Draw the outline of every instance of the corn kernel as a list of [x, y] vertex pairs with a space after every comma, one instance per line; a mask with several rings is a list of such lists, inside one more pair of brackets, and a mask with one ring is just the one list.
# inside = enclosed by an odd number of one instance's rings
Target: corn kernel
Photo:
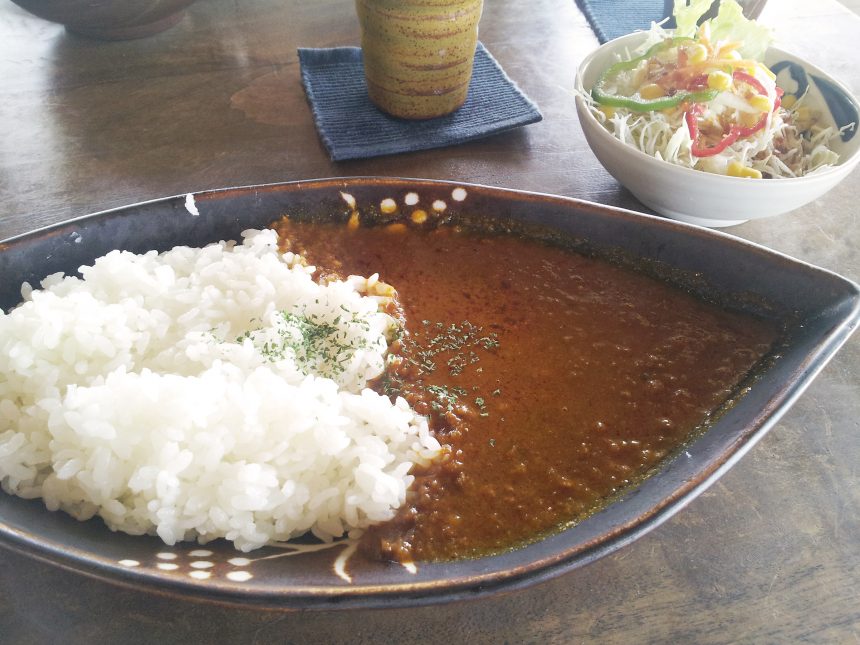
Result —
[[708, 76], [708, 87], [712, 89], [721, 90], [726, 90], [730, 88], [732, 84], [732, 77], [725, 72], [718, 70], [711, 72]]
[[384, 229], [386, 232], [399, 234], [407, 232], [407, 225], [401, 222], [397, 222], [387, 225]]
[[609, 106], [602, 106], [598, 108], [606, 117], [610, 119], [614, 116], [616, 111], [613, 107]]
[[702, 43], [695, 43], [688, 51], [688, 61], [693, 64], [701, 63], [708, 59], [708, 50]]
[[791, 94], [787, 94], [782, 97], [781, 105], [787, 109], [789, 109], [793, 107], [797, 101], [797, 97]]
[[762, 176], [761, 172], [753, 168], [745, 166], [739, 162], [735, 161], [730, 161], [727, 167], [727, 176], [747, 178], [762, 179]]
[[411, 219], [413, 223], [420, 225], [426, 222], [428, 218], [427, 212], [422, 209], [416, 209], [411, 215]]
[[653, 100], [666, 96], [664, 91], [658, 84], [651, 83], [640, 87], [639, 94], [643, 100]]
[[749, 102], [752, 107], [762, 112], [769, 112], [772, 108], [772, 104], [768, 96], [761, 95], [756, 95], [750, 97]]
[[801, 106], [794, 110], [794, 123], [800, 132], [808, 129], [812, 126], [815, 119], [813, 113], [809, 108]]

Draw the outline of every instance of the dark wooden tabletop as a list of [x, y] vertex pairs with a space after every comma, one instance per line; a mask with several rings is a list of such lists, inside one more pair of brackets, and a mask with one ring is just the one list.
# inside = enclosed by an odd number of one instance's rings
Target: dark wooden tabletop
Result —
[[[351, 0], [199, 0], [176, 27], [147, 39], [108, 43], [82, 39], [0, 1], [0, 239], [79, 215], [159, 197], [219, 187], [343, 175], [384, 175], [451, 179], [567, 195], [640, 210], [646, 210], [602, 169], [585, 143], [570, 94], [576, 65], [598, 43], [572, 0], [489, 0], [481, 24], [481, 39], [507, 72], [542, 109], [543, 122], [463, 146], [361, 161], [331, 163], [318, 137], [300, 84], [296, 48], [358, 44], [358, 26]], [[77, 577], [11, 553], [0, 551], [0, 643], [191, 642], [262, 643], [266, 642], [703, 643], [860, 643], [860, 336], [854, 336], [779, 424], [731, 472], [674, 518], [639, 541], [594, 564], [528, 590], [457, 605], [366, 612], [268, 613], [171, 602]], [[856, 171], [828, 195], [791, 214], [729, 229], [733, 233], [860, 281], [860, 171]], [[761, 18], [776, 27], [780, 46], [810, 59], [860, 93], [859, 18], [834, 0], [771, 0]], [[58, 590], [54, 597], [33, 593], [27, 581]]]

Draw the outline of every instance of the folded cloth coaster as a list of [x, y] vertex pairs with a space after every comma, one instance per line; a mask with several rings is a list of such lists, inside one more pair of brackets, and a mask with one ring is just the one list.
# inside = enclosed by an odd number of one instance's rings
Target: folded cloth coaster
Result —
[[506, 130], [540, 121], [542, 116], [537, 107], [508, 77], [482, 44], [478, 43], [469, 93], [466, 101], [455, 113], [433, 119], [418, 121], [402, 120], [383, 113], [371, 103], [366, 88], [361, 49], [354, 47], [319, 49], [300, 48], [298, 52], [303, 82], [321, 139], [334, 161], [364, 158], [441, 147], [473, 140]]
[[576, 0], [577, 4], [586, 17], [600, 44], [638, 30], [646, 30], [650, 28], [651, 22], [659, 22], [668, 16], [672, 16], [674, 0]]

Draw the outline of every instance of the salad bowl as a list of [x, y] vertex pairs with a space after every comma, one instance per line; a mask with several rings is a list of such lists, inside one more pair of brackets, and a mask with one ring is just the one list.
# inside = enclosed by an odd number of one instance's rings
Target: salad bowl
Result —
[[638, 32], [611, 41], [598, 48], [582, 61], [576, 76], [576, 105], [578, 116], [589, 146], [606, 170], [644, 204], [659, 214], [689, 223], [710, 227], [728, 227], [751, 220], [783, 214], [798, 208], [825, 194], [852, 172], [860, 161], [860, 135], [856, 132], [860, 121], [860, 104], [845, 86], [812, 64], [777, 47], [769, 47], [763, 61], [777, 75], [777, 85], [788, 95], [799, 97], [807, 92], [804, 102], [811, 110], [820, 115], [820, 123], [841, 130], [830, 146], [839, 156], [838, 164], [798, 177], [771, 179], [752, 179], [714, 174], [677, 165], [652, 156], [619, 140], [603, 126], [590, 110], [588, 96], [601, 74], [618, 60], [625, 59], [647, 38], [646, 32]]

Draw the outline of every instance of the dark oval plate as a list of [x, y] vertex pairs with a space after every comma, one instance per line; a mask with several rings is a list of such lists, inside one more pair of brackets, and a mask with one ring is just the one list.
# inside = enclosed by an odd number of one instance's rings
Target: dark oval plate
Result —
[[860, 287], [846, 279], [727, 235], [675, 222], [567, 198], [449, 182], [383, 177], [321, 180], [221, 190], [163, 199], [84, 217], [0, 243], [0, 305], [5, 311], [19, 303], [21, 282], [35, 284], [55, 271], [73, 272], [114, 248], [140, 252], [183, 244], [198, 246], [224, 239], [236, 239], [243, 229], [264, 227], [285, 214], [347, 217], [352, 198], [361, 212], [372, 213], [388, 197], [404, 210], [445, 205], [445, 214], [455, 219], [491, 220], [513, 228], [535, 228], [564, 238], [572, 245], [637, 262], [667, 277], [685, 276], [686, 285], [750, 309], [793, 312], [799, 322], [780, 358], [763, 370], [745, 392], [706, 432], [664, 465], [660, 471], [604, 509], [571, 528], [524, 547], [500, 555], [450, 563], [420, 564], [414, 569], [349, 555], [345, 544], [317, 551], [305, 546], [269, 547], [244, 555], [227, 543], [164, 545], [156, 538], [111, 533], [100, 521], [79, 522], [61, 513], [49, 513], [39, 500], [29, 502], [0, 492], [0, 545], [80, 573], [121, 584], [223, 602], [299, 608], [386, 607], [455, 600], [525, 586], [579, 567], [624, 546], [663, 522], [711, 485], [771, 428], [854, 330], [860, 317]]

